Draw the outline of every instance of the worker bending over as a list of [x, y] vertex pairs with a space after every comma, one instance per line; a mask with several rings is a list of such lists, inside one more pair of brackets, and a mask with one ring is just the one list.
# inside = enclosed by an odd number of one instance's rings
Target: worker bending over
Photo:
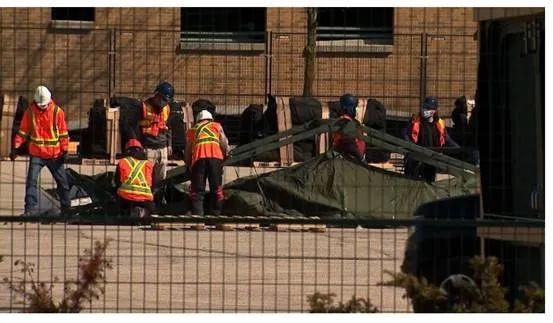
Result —
[[69, 188], [66, 172], [63, 166], [67, 154], [69, 139], [64, 112], [61, 107], [54, 102], [48, 89], [44, 86], [38, 86], [34, 94], [34, 99], [30, 106], [24, 112], [19, 130], [14, 137], [13, 148], [10, 154], [11, 161], [16, 159], [17, 151], [25, 142], [29, 141], [29, 166], [26, 180], [25, 209], [24, 215], [38, 215], [38, 197], [37, 182], [41, 169], [45, 166], [49, 169], [57, 185], [57, 193], [60, 199], [61, 213], [66, 208], [70, 207]]
[[358, 103], [358, 99], [354, 96], [350, 94], [345, 94], [340, 97], [340, 104], [341, 108], [339, 120], [338, 119], [337, 124], [341, 129], [333, 134], [333, 149], [345, 156], [353, 158], [358, 161], [363, 162], [366, 149], [366, 144], [360, 137], [362, 134], [361, 124], [355, 119], [356, 115], [356, 110]]
[[228, 150], [228, 141], [222, 127], [219, 123], [213, 121], [213, 117], [208, 110], [203, 110], [198, 113], [196, 124], [192, 128], [187, 130], [187, 144], [185, 152], [185, 161], [189, 168], [191, 175], [191, 191], [190, 195], [192, 203], [192, 213], [196, 215], [204, 215], [203, 203], [206, 183], [206, 179], [209, 181], [210, 191], [215, 194], [215, 199], [214, 214], [217, 215], [221, 214], [224, 196], [223, 194], [222, 181], [223, 168], [222, 164]]
[[121, 214], [133, 217], [143, 218], [147, 217], [151, 214], [153, 207], [152, 176], [153, 168], [153, 163], [147, 159], [142, 146], [138, 140], [134, 139], [130, 139], [125, 146], [125, 153], [127, 156], [119, 161], [117, 167], [115, 177], [118, 197]]

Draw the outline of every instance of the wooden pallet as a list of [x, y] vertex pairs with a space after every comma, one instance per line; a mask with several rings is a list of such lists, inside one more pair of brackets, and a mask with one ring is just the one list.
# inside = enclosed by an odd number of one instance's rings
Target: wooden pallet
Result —
[[[276, 99], [277, 107], [276, 105], [277, 113], [277, 126], [279, 132], [283, 132], [292, 128], [291, 113], [289, 103], [290, 97], [277, 97]], [[294, 161], [294, 147], [292, 143], [287, 145], [279, 147], [280, 159], [280, 165], [285, 166], [291, 165]], [[286, 137], [281, 139], [282, 140], [288, 139]]]
[[121, 153], [121, 138], [119, 128], [119, 120], [120, 112], [119, 108], [109, 108], [106, 104], [106, 99], [104, 99], [104, 107], [107, 107], [106, 113], [106, 131], [107, 151], [109, 155], [109, 160], [111, 164], [115, 164], [117, 160], [116, 155]]
[[0, 157], [6, 158], [10, 155], [11, 147], [12, 129], [18, 102], [18, 98], [14, 96], [10, 95], [1, 95], [0, 98]]
[[269, 226], [269, 230], [277, 232], [305, 232], [324, 233], [327, 229], [326, 225], [322, 224], [302, 224], [304, 225], [298, 224], [272, 224]]
[[85, 159], [81, 159], [81, 165], [98, 166], [106, 166], [115, 165], [115, 163], [113, 163], [112, 164], [111, 159], [89, 159], [83, 158]]
[[[328, 151], [331, 147], [331, 143], [329, 142], [330, 134], [326, 133], [323, 133], [318, 136], [317, 145], [317, 151], [318, 151], [320, 155]], [[329, 114], [329, 106], [327, 101], [321, 103], [322, 111], [322, 119], [329, 119], [330, 115]]]
[[299, 164], [299, 162], [297, 162], [287, 163], [283, 165], [281, 162], [276, 161], [272, 162], [258, 161], [254, 161], [252, 165], [257, 168], [280, 168], [292, 166]]

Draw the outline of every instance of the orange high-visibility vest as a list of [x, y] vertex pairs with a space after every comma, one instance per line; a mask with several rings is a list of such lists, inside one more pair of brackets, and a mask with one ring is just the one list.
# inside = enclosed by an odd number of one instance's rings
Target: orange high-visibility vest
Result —
[[14, 148], [19, 148], [25, 141], [29, 140], [29, 154], [32, 156], [47, 159], [57, 158], [68, 149], [69, 138], [63, 109], [51, 100], [46, 109], [42, 110], [34, 102], [28, 107], [24, 113], [19, 130], [14, 139]]
[[167, 131], [168, 129], [167, 123], [169, 116], [170, 112], [170, 108], [168, 104], [161, 108], [159, 112], [156, 112], [156, 110], [151, 103], [150, 100], [147, 100], [142, 103], [142, 118], [139, 122], [139, 126], [140, 126], [144, 135], [149, 135], [155, 137], [159, 135], [160, 131]]
[[153, 194], [151, 189], [152, 183], [152, 177], [153, 165], [150, 161], [144, 160], [139, 160], [132, 157], [127, 157], [120, 160], [117, 167], [118, 167], [121, 185], [117, 190], [117, 194], [122, 198], [129, 201], [142, 202], [153, 201]]
[[[420, 122], [421, 124], [420, 116], [414, 116], [412, 119], [411, 132], [410, 136], [411, 140], [415, 143], [418, 143], [418, 139], [420, 131]], [[440, 147], [444, 147], [445, 145], [445, 137], [446, 133], [445, 128], [445, 124], [444, 120], [440, 118], [435, 122], [436, 128], [438, 131], [440, 136], [439, 141]]]
[[224, 160], [223, 152], [220, 145], [220, 136], [222, 129], [221, 125], [216, 122], [208, 120], [204, 120], [195, 124], [192, 128], [187, 130], [187, 134], [188, 144], [191, 145], [192, 158], [190, 168], [198, 160], [204, 158], [214, 158]]

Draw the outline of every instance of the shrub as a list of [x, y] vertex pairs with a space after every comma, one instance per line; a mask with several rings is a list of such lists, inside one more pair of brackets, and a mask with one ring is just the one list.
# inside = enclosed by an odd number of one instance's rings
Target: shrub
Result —
[[387, 273], [392, 276], [392, 280], [381, 284], [388, 286], [399, 286], [405, 288], [404, 298], [408, 297], [412, 302], [414, 312], [479, 312], [502, 313], [511, 311], [518, 312], [544, 312], [545, 297], [544, 290], [534, 285], [522, 289], [523, 294], [522, 299], [515, 301], [512, 310], [506, 298], [507, 289], [501, 286], [500, 279], [504, 268], [495, 257], [483, 258], [476, 256], [470, 262], [472, 273], [472, 278], [462, 275], [452, 275], [449, 280], [450, 284], [443, 284], [439, 287], [428, 283], [425, 278], [419, 278], [410, 274], [400, 273]]
[[369, 299], [358, 298], [354, 295], [345, 304], [341, 302], [337, 304], [334, 303], [335, 293], [323, 294], [316, 291], [314, 294], [307, 297], [310, 307], [310, 312], [313, 313], [374, 313], [378, 312], [378, 309], [370, 303]]
[[[104, 270], [113, 268], [111, 260], [104, 258], [109, 241], [102, 243], [96, 240], [93, 250], [85, 250], [85, 256], [79, 259], [79, 278], [75, 281], [64, 281], [64, 298], [57, 303], [52, 295], [53, 283], [57, 283], [60, 280], [55, 276], [54, 282], [49, 285], [43, 282], [37, 282], [33, 276], [35, 265], [24, 261], [17, 260], [14, 264], [16, 267], [20, 267], [20, 271], [28, 276], [29, 280], [21, 280], [15, 283], [4, 277], [4, 281], [12, 291], [24, 299], [18, 303], [25, 303], [29, 305], [25, 310], [29, 312], [42, 313], [77, 313], [82, 311], [84, 303], [98, 298], [105, 292], [101, 284], [105, 277]], [[30, 289], [25, 286], [30, 283]]]

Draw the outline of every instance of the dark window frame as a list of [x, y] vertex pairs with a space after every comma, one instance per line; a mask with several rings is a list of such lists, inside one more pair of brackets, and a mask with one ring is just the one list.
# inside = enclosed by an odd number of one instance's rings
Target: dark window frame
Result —
[[51, 21], [68, 21], [91, 22], [95, 22], [96, 17], [95, 8], [93, 7], [52, 7], [51, 10]]
[[388, 43], [393, 41], [394, 17], [394, 8], [377, 7], [373, 8], [368, 7], [364, 8], [318, 8], [317, 21], [317, 41], [354, 40], [358, 40]]
[[[265, 44], [267, 13], [267, 8], [181, 8], [181, 18], [180, 35], [181, 43], [220, 43], [224, 44], [235, 43]], [[221, 22], [214, 19], [218, 16], [225, 18], [225, 10], [226, 16], [231, 17], [224, 22], [234, 23], [238, 20], [238, 25], [230, 25], [226, 26]], [[254, 20], [248, 22], [246, 18], [254, 16]], [[257, 10], [264, 12], [253, 15]], [[249, 14], [246, 10], [250, 11]]]

